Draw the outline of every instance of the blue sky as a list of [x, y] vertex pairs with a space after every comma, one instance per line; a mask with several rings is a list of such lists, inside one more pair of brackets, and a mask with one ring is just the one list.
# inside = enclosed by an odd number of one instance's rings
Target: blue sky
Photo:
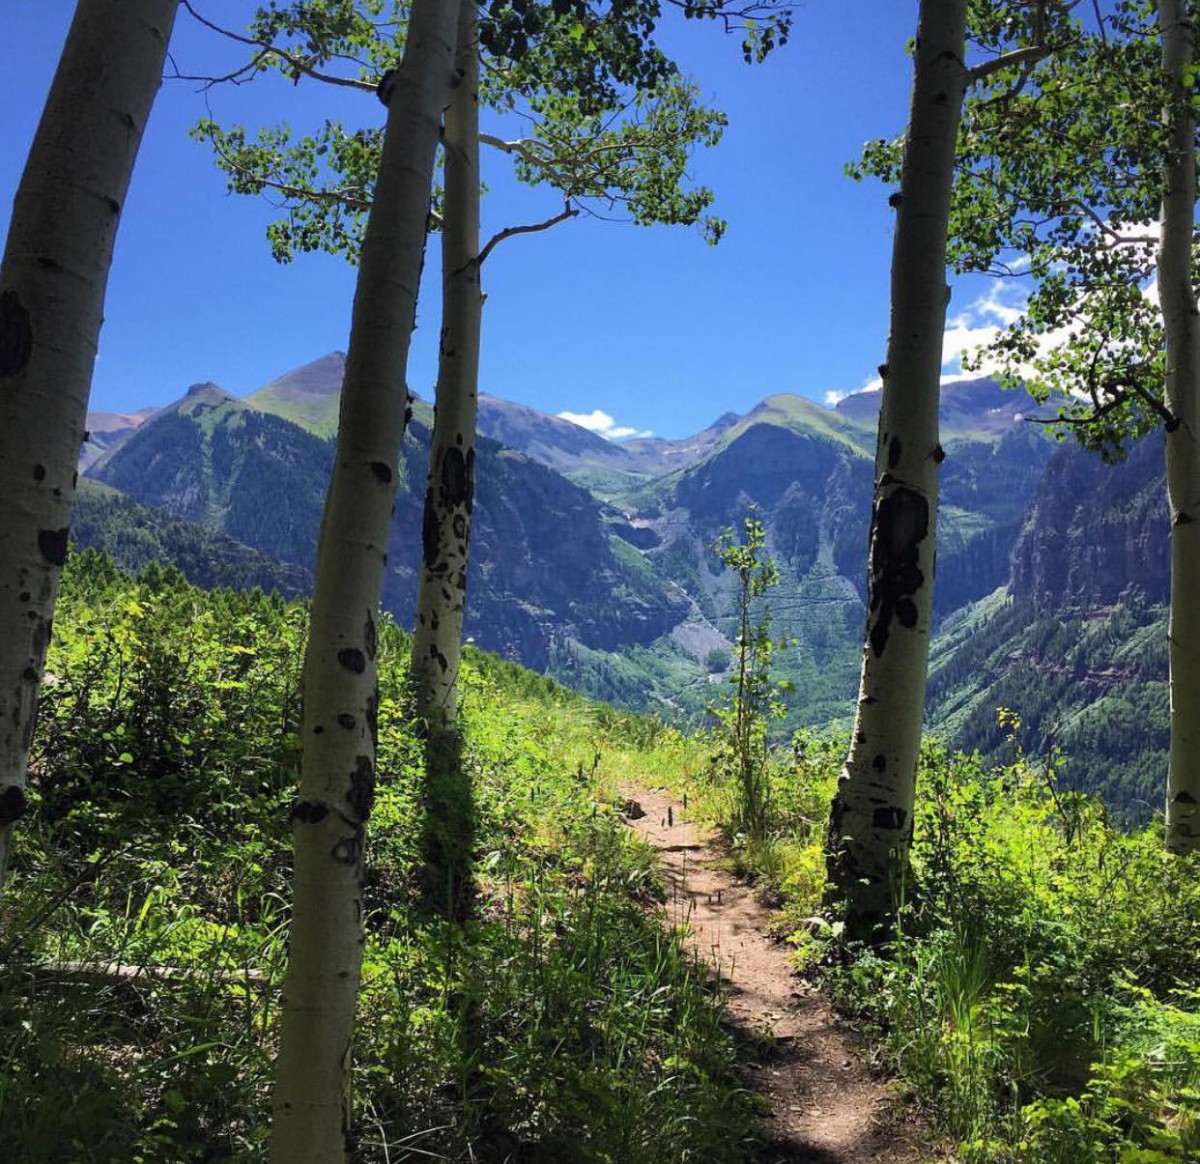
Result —
[[[709, 26], [666, 20], [661, 40], [731, 123], [720, 146], [694, 159], [693, 176], [713, 189], [730, 230], [718, 248], [707, 247], [695, 230], [579, 220], [498, 246], [487, 266], [482, 389], [548, 412], [604, 413], [619, 426], [675, 438], [699, 430], [724, 411], [744, 412], [771, 392], [792, 391], [820, 400], [864, 386], [884, 356], [892, 220], [884, 188], [846, 180], [841, 169], [867, 139], [900, 131], [907, 109], [911, 65], [903, 50], [915, 22], [916, 1], [868, 0], [849, 15], [845, 4], [809, 0], [797, 8], [792, 42], [761, 67], [743, 64], [738, 41]], [[175, 400], [191, 383], [211, 379], [236, 394], [249, 393], [283, 372], [346, 345], [355, 273], [340, 260], [314, 254], [281, 268], [270, 257], [263, 231], [275, 212], [259, 200], [228, 195], [205, 147], [188, 140], [187, 129], [210, 108], [219, 122], [308, 124], [334, 114], [358, 121], [383, 116], [383, 107], [361, 94], [266, 79], [201, 95], [191, 83], [168, 80], [160, 91], [124, 210], [91, 399], [93, 408], [124, 410]], [[0, 163], [0, 205], [9, 207], [74, 5], [70, 0], [3, 0], [7, 67], [0, 75], [0, 105], [6, 112]], [[493, 167], [483, 211], [485, 231], [544, 218], [559, 208], [550, 193], [518, 188]], [[410, 386], [428, 398], [435, 378], [437, 321], [436, 248], [431, 247], [410, 369]], [[181, 11], [171, 52], [184, 73], [224, 72], [241, 57]], [[986, 285], [956, 290], [956, 337], [989, 322]], [[255, 6], [245, 0], [195, 0], [198, 9], [221, 23], [242, 27]]]

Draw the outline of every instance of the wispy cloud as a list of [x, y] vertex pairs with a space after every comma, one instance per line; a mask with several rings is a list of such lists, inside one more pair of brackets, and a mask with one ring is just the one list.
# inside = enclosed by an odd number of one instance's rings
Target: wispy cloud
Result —
[[568, 411], [562, 411], [556, 414], [560, 418], [580, 426], [608, 440], [620, 440], [636, 437], [640, 438], [653, 436], [653, 430], [639, 430], [631, 426], [617, 425], [613, 417], [600, 409], [596, 409], [589, 413], [585, 414]]
[[997, 282], [984, 293], [947, 320], [943, 348], [943, 373], [952, 376], [963, 376], [963, 359], [965, 355], [972, 355], [989, 344], [1022, 315], [1027, 297], [1027, 291], [1020, 286]]

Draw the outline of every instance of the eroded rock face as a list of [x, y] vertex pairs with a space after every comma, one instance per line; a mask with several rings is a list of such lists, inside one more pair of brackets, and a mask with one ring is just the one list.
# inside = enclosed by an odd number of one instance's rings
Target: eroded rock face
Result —
[[1150, 602], [1167, 602], [1169, 594], [1169, 514], [1165, 492], [1162, 439], [1150, 436], [1134, 445], [1123, 463], [1108, 466], [1096, 455], [1072, 446], [1063, 446], [1051, 459], [1035, 493], [1021, 537], [1013, 550], [1013, 594], [1033, 600], [1046, 611], [1112, 605], [1131, 585], [1138, 587]]
[[[707, 698], [709, 648], [730, 641], [731, 581], [710, 549], [714, 539], [756, 505], [782, 578], [771, 599], [776, 631], [799, 641], [781, 662], [799, 682], [797, 705], [833, 707], [854, 696], [862, 642], [875, 432], [870, 412], [878, 398], [870, 393], [835, 412], [785, 394], [769, 398], [744, 417], [729, 414], [692, 439], [643, 439], [616, 446], [560, 419], [492, 400], [482, 409], [465, 633], [479, 645], [603, 696], [644, 708], [651, 697], [670, 705], [690, 684], [697, 712]], [[329, 356], [242, 401], [206, 384], [122, 434], [88, 473], [173, 516], [230, 537], [302, 573], [311, 567], [333, 450], [329, 435], [340, 383], [341, 358]], [[935, 596], [938, 617], [1005, 584], [1013, 545], [1050, 446], [996, 405], [997, 392], [986, 386], [956, 386], [944, 464]], [[428, 448], [428, 409], [419, 405], [400, 457], [399, 492], [390, 538], [383, 602], [402, 626], [412, 623], [417, 587]], [[527, 456], [486, 437], [489, 423], [529, 449]]]
[[[617, 535], [633, 530], [584, 490], [546, 467], [486, 439], [479, 440], [478, 486], [466, 632], [481, 646], [539, 670], [548, 667], [552, 640], [566, 637], [593, 649], [611, 651], [647, 644], [670, 632], [685, 616], [690, 603], [674, 588], [662, 586], [637, 549]], [[145, 504], [226, 535], [305, 571], [311, 568], [333, 452], [332, 443], [282, 418], [258, 411], [215, 391], [194, 392], [144, 425], [94, 468], [93, 476]], [[391, 532], [383, 605], [405, 626], [413, 620], [421, 541], [421, 506], [428, 456], [429, 429], [415, 422], [403, 448], [401, 485]]]

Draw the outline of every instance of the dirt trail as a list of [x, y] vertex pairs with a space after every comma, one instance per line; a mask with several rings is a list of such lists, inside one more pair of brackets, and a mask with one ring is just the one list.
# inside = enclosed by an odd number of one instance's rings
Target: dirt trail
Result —
[[771, 1107], [771, 1142], [760, 1156], [761, 1164], [930, 1164], [943, 1158], [935, 1150], [916, 1146], [921, 1130], [897, 1116], [890, 1087], [870, 1075], [858, 1038], [838, 1021], [826, 999], [795, 976], [783, 947], [765, 936], [769, 915], [748, 886], [719, 865], [721, 854], [690, 820], [679, 802], [662, 792], [628, 788], [623, 792], [646, 813], [629, 824], [659, 851], [661, 869], [668, 892], [668, 920], [690, 926], [690, 942], [729, 986], [729, 1010], [732, 1021], [745, 1036], [758, 1036], [747, 1083], [766, 1097]]

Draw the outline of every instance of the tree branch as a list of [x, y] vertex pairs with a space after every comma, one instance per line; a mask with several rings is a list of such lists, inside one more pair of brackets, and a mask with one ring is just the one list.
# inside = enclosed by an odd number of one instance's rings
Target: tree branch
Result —
[[195, 20], [205, 27], [231, 40], [261, 50], [253, 66], [248, 66], [227, 78], [181, 77], [188, 80], [202, 80], [210, 83], [207, 87], [224, 80], [229, 80], [252, 67], [268, 55], [277, 57], [294, 71], [294, 79], [298, 81], [301, 75], [332, 85], [374, 92], [377, 86], [370, 82], [356, 79], [339, 77], [316, 70], [304, 58], [280, 48], [276, 45], [239, 34], [209, 20], [197, 12], [189, 0], [182, 0], [182, 5]]
[[495, 234], [481, 250], [476, 263], [481, 266], [496, 246], [507, 239], [518, 235], [535, 233], [547, 230], [560, 223], [577, 216], [579, 211], [568, 204], [561, 213], [540, 223], [506, 228]]
[[985, 62], [969, 70], [970, 82], [976, 83], [1004, 69], [1017, 65], [1032, 66], [1046, 57], [1051, 51], [1049, 46], [1039, 44], [1030, 46], [1004, 54], [990, 61]]
[[372, 204], [370, 199], [347, 192], [335, 190], [307, 189], [291, 185], [275, 179], [252, 173], [232, 159], [215, 138], [210, 136], [209, 140], [215, 152], [230, 172], [248, 184], [273, 190], [299, 200], [313, 200], [339, 203], [349, 209], [362, 212], [369, 211]]

